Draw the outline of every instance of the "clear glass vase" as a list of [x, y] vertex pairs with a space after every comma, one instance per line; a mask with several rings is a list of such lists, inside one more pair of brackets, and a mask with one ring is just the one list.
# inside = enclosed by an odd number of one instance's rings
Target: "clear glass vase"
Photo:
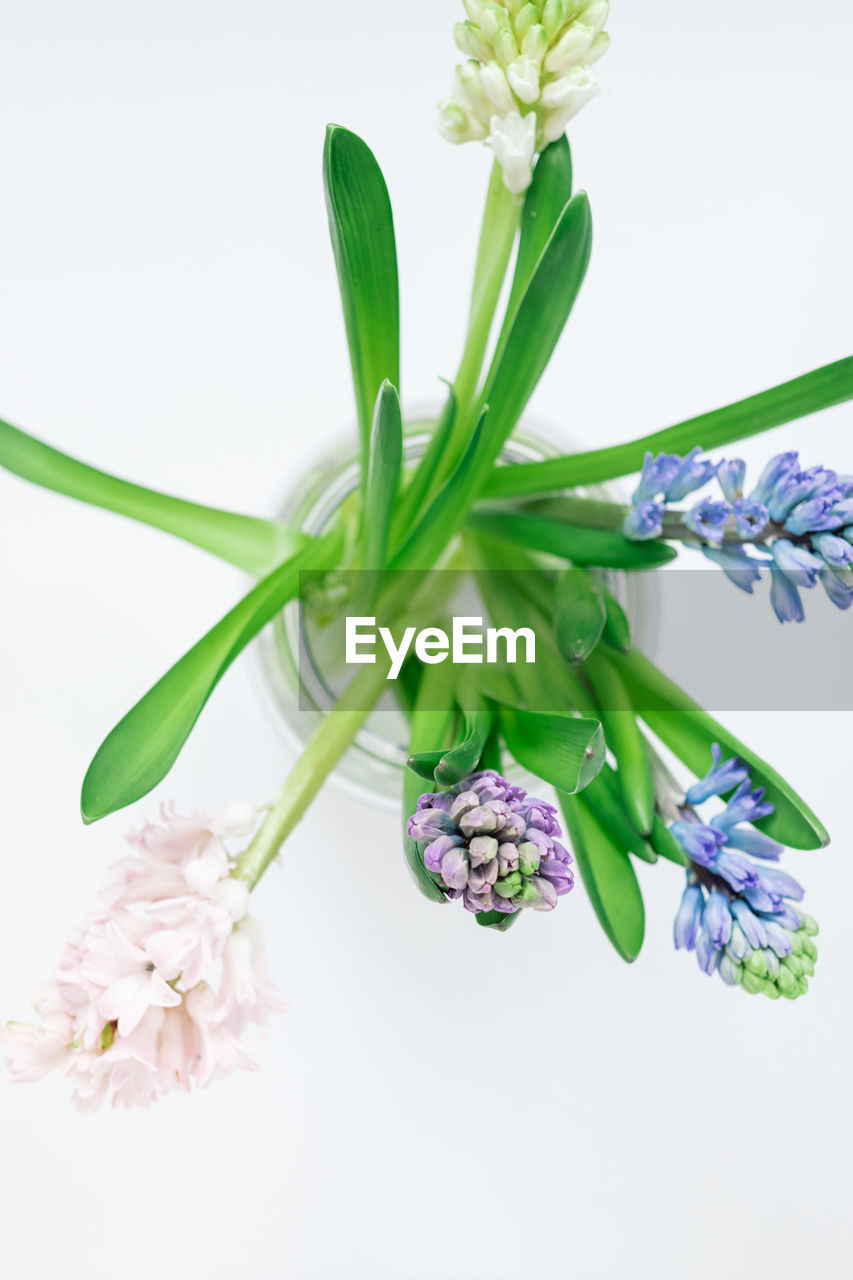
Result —
[[[254, 648], [256, 681], [265, 707], [292, 750], [299, 755], [334, 699], [303, 623], [301, 611], [294, 600], [265, 630]], [[390, 693], [377, 704], [330, 778], [335, 784], [367, 803], [392, 812], [399, 806], [403, 773], [408, 755], [406, 718]], [[359, 485], [359, 453], [355, 430], [327, 450], [293, 485], [280, 504], [277, 515], [314, 537], [327, 529], [338, 509]], [[609, 585], [628, 614], [636, 640], [648, 647], [656, 613], [651, 596], [650, 575], [612, 573]], [[505, 445], [501, 458], [508, 463], [539, 461], [567, 450], [566, 440], [557, 442], [553, 433], [526, 420]], [[415, 462], [426, 449], [439, 411], [431, 407], [408, 419], [404, 444], [404, 464]], [[587, 496], [615, 500], [621, 496], [611, 489], [597, 486], [582, 490]]]

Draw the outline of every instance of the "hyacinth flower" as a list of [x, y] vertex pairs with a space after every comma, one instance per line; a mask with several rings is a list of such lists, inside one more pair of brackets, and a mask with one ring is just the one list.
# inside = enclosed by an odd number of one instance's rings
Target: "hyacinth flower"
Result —
[[564, 133], [567, 124], [599, 89], [593, 65], [607, 50], [610, 39], [603, 30], [610, 12], [608, 0], [549, 0], [545, 3], [492, 3], [487, 0], [464, 0], [468, 20], [457, 24], [453, 33], [458, 48], [470, 60], [457, 67], [450, 95], [439, 104], [438, 128], [450, 142], [484, 141], [493, 151], [506, 189], [517, 196], [530, 186], [536, 156]]
[[[817, 954], [814, 938], [818, 931], [815, 921], [798, 906], [804, 895], [799, 882], [776, 866], [784, 847], [752, 825], [774, 813], [761, 788], [752, 789], [748, 770], [738, 757], [723, 759], [719, 745], [713, 745], [714, 762], [707, 776], [688, 789], [670, 830], [688, 858], [686, 884], [674, 924], [675, 948], [695, 951], [699, 967], [708, 975], [716, 972], [729, 986], [741, 985], [748, 993], [792, 999], [807, 992]], [[713, 796], [730, 795], [725, 808], [705, 822], [695, 810]]]
[[483, 770], [463, 779], [448, 790], [420, 795], [417, 811], [408, 819], [407, 832], [410, 838], [423, 846], [424, 865], [449, 899], [461, 899], [465, 909], [475, 914], [491, 912], [510, 914], [527, 907], [540, 911], [553, 910], [559, 898], [573, 887], [572, 857], [559, 841], [562, 833], [556, 819], [556, 807], [532, 797], [493, 770]]
[[[777, 455], [769, 461], [752, 491], [745, 494], [746, 465], [742, 459], [723, 460], [717, 464], [698, 459], [701, 449], [695, 449], [683, 460], [676, 455], [646, 453], [640, 481], [621, 527], [631, 542], [672, 537], [699, 548], [738, 586], [750, 594], [764, 567], [771, 573], [771, 604], [780, 622], [803, 621], [805, 614], [800, 590], [822, 585], [833, 605], [844, 611], [853, 606], [853, 478], [819, 466], [802, 470], [796, 450]], [[683, 511], [670, 511], [669, 504], [704, 486], [714, 476], [723, 496], [705, 496]]]
[[236, 804], [214, 818], [198, 812], [187, 818], [164, 806], [158, 823], [149, 823], [127, 837], [134, 853], [113, 866], [113, 876], [102, 892], [102, 907], [77, 930], [64, 948], [51, 980], [37, 987], [32, 997], [37, 1023], [9, 1022], [2, 1034], [5, 1061], [14, 1081], [31, 1083], [56, 1070], [74, 1083], [73, 1101], [79, 1110], [96, 1110], [106, 1098], [114, 1105], [146, 1107], [169, 1090], [203, 1087], [237, 1069], [254, 1069], [257, 1065], [245, 1033], [285, 1006], [270, 983], [261, 928], [248, 914], [249, 888], [225, 842], [247, 837], [258, 822], [252, 807]]

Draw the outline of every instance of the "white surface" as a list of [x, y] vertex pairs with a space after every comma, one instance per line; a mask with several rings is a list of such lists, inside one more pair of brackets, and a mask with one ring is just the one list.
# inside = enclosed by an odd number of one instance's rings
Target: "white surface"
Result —
[[[431, 909], [408, 884], [394, 821], [327, 792], [288, 845], [286, 875], [271, 874], [256, 903], [271, 936], [275, 974], [295, 1006], [271, 1028], [261, 1071], [143, 1112], [76, 1116], [61, 1082], [2, 1091], [1, 1270], [10, 1280], [258, 1278], [679, 1280], [848, 1276], [849, 1228], [849, 715], [739, 715], [729, 722], [803, 789], [836, 837], [829, 851], [790, 856], [822, 928], [820, 965], [809, 996], [793, 1005], [754, 1000], [705, 978], [669, 941], [680, 878], [674, 868], [641, 868], [649, 912], [646, 949], [630, 970], [610, 950], [580, 889], [550, 917], [526, 921], [506, 937], [484, 936], [461, 911]], [[389, 180], [398, 226], [403, 296], [405, 397], [429, 401], [456, 360], [488, 160], [476, 147], [451, 150], [432, 133], [432, 105], [450, 78], [458, 1], [292, 4], [3, 0], [0, 4], [0, 414], [105, 468], [209, 502], [268, 511], [290, 475], [351, 417], [350, 390], [319, 176], [324, 122], [347, 123], [373, 144]], [[597, 235], [592, 269], [567, 337], [535, 400], [536, 413], [595, 443], [622, 439], [770, 385], [851, 351], [851, 6], [832, 0], [808, 10], [790, 0], [686, 5], [676, 0], [616, 3], [603, 75], [609, 90], [571, 130], [578, 181], [590, 191]], [[0, 899], [1, 1015], [25, 1017], [30, 985], [48, 973], [63, 936], [87, 906], [133, 815], [121, 814], [85, 831], [76, 816], [79, 781], [95, 746], [121, 713], [237, 596], [239, 575], [178, 542], [0, 477], [3, 893]], [[244, 661], [222, 682], [179, 765], [156, 795], [188, 806], [269, 795], [290, 763], [251, 692]], [[853, 470], [849, 407], [751, 442], [743, 451], [755, 464], [773, 449], [802, 445], [809, 460]]]

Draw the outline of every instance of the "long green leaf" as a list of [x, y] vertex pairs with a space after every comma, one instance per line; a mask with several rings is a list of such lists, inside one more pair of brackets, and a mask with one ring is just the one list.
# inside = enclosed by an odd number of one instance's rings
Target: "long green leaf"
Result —
[[399, 483], [402, 460], [402, 416], [398, 394], [394, 386], [386, 380], [382, 385], [377, 399], [371, 436], [369, 463], [366, 486], [366, 518], [362, 524], [364, 541], [361, 567], [365, 570], [380, 571], [386, 569], [391, 521]]
[[[410, 727], [410, 756], [418, 756], [425, 752], [445, 750], [455, 716], [453, 701], [454, 674], [449, 664], [422, 666], [421, 678]], [[437, 903], [446, 902], [445, 896], [424, 865], [421, 845], [409, 837], [407, 830], [408, 819], [415, 812], [420, 795], [434, 788], [434, 784], [425, 786], [422, 778], [409, 767], [404, 772], [402, 793], [403, 825], [403, 849], [405, 858], [416, 884], [427, 899]]]
[[84, 821], [92, 822], [136, 801], [158, 784], [171, 768], [215, 686], [237, 656], [253, 638], [297, 592], [300, 572], [331, 569], [340, 555], [343, 533], [335, 528], [263, 579], [155, 684], [108, 735], [96, 753], [84, 779], [81, 804]]
[[685, 453], [697, 445], [708, 451], [762, 432], [853, 398], [853, 357], [847, 357], [760, 393], [662, 430], [623, 444], [533, 463], [500, 468], [490, 483], [490, 497], [501, 497], [540, 493], [613, 479], [640, 470], [646, 451]]
[[651, 833], [654, 813], [654, 784], [644, 738], [637, 724], [636, 715], [629, 694], [619, 673], [599, 652], [586, 663], [584, 672], [594, 691], [607, 745], [618, 762], [618, 778], [626, 811], [631, 821], [645, 837]]
[[580, 798], [561, 795], [559, 799], [574, 853], [584, 884], [602, 928], [616, 950], [629, 963], [636, 959], [642, 946], [645, 924], [643, 899], [634, 868], [627, 853], [617, 845]]
[[306, 542], [304, 537], [278, 522], [204, 506], [146, 488], [105, 473], [61, 452], [8, 423], [0, 421], [0, 465], [10, 472], [41, 487], [150, 525], [202, 548], [255, 576], [262, 576], [297, 551]]
[[458, 465], [444, 484], [391, 561], [391, 570], [427, 568], [433, 565], [451, 538], [463, 523], [473, 478], [477, 474], [483, 454], [483, 424], [488, 415], [488, 410], [484, 409], [480, 420]]
[[614, 658], [627, 684], [638, 713], [653, 731], [696, 776], [704, 776], [711, 764], [711, 744], [717, 741], [726, 751], [743, 758], [750, 768], [753, 782], [763, 786], [768, 800], [775, 805], [775, 813], [760, 821], [761, 829], [785, 845], [801, 849], [812, 849], [828, 845], [829, 835], [815, 814], [780, 775], [655, 667], [649, 660], [635, 650], [628, 654]]
[[626, 653], [632, 649], [632, 638], [630, 624], [626, 615], [621, 605], [607, 588], [603, 589], [606, 613], [606, 618], [603, 636], [605, 643], [619, 652]]
[[455, 394], [452, 387], [448, 387], [448, 396], [431, 436], [429, 442], [399, 500], [393, 517], [391, 541], [395, 547], [422, 515], [424, 507], [434, 491], [434, 482], [455, 422], [457, 407]]
[[599, 823], [624, 850], [632, 853], [643, 861], [654, 863], [657, 858], [657, 852], [651, 843], [638, 832], [627, 817], [618, 774], [606, 763], [597, 778], [581, 793], [585, 804], [595, 815]]
[[339, 126], [332, 125], [327, 128], [324, 152], [324, 183], [331, 238], [335, 258], [351, 360], [358, 420], [361, 434], [363, 468], [366, 472], [373, 410], [382, 383], [387, 378], [399, 389], [399, 293], [394, 229], [390, 200], [379, 165], [367, 145], [358, 136]]
[[587, 528], [520, 513], [497, 514], [484, 511], [473, 511], [468, 518], [468, 526], [478, 533], [482, 533], [569, 560], [580, 565], [633, 569], [654, 568], [673, 560], [677, 554], [675, 549], [660, 541], [630, 542], [620, 533]]
[[579, 292], [589, 261], [592, 239], [592, 227], [588, 201], [584, 193], [578, 193], [566, 206], [556, 223], [518, 305], [505, 341], [496, 352], [485, 386], [482, 403], [489, 403], [490, 411], [486, 426], [486, 444], [480, 480], [485, 478], [533, 392], [552, 355]]
[[604, 741], [600, 723], [596, 720], [531, 711], [503, 705], [499, 709], [500, 723], [507, 749], [519, 764], [540, 779], [569, 794], [573, 794], [587, 785], [599, 772], [604, 762]]

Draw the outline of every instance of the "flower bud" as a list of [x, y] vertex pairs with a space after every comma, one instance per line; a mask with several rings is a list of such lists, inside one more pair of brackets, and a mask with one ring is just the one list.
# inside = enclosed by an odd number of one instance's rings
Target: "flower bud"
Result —
[[454, 25], [454, 37], [458, 50], [468, 57], [476, 59], [481, 62], [487, 62], [492, 56], [492, 49], [476, 25], [470, 21]]

